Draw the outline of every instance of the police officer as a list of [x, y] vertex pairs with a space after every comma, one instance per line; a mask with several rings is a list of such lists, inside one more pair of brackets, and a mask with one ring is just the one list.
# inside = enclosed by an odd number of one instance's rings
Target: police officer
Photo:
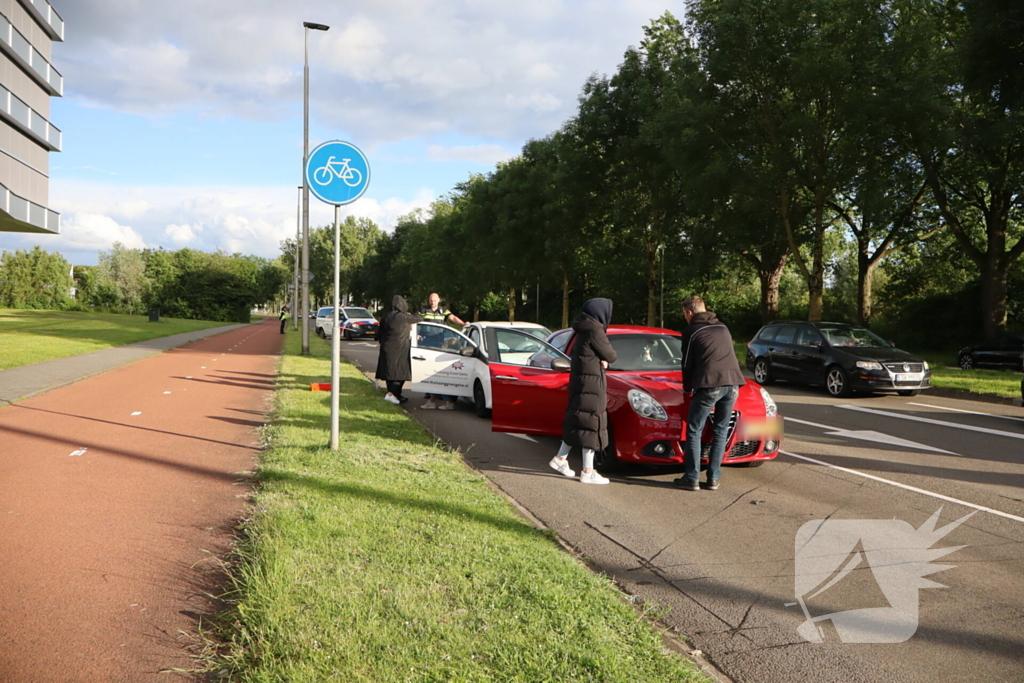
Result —
[[285, 335], [285, 329], [286, 323], [289, 318], [288, 312], [288, 308], [286, 305], [282, 307], [279, 317], [280, 323], [280, 333]]
[[[453, 314], [445, 307], [440, 305], [440, 296], [436, 293], [431, 293], [428, 298], [428, 305], [423, 307], [420, 312], [420, 316], [427, 322], [433, 322], [441, 324], [452, 322], [462, 327], [468, 324]], [[453, 410], [455, 403], [455, 396], [428, 393], [425, 395], [426, 401], [419, 408], [428, 409]]]

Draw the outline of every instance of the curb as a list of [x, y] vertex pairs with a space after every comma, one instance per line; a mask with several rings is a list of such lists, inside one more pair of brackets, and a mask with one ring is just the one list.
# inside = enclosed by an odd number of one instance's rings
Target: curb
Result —
[[947, 389], [931, 387], [920, 395], [930, 395], [947, 398], [995, 404], [1021, 406], [1022, 402], [1022, 398], [1013, 398], [990, 394], [985, 394], [972, 392], [961, 390]]

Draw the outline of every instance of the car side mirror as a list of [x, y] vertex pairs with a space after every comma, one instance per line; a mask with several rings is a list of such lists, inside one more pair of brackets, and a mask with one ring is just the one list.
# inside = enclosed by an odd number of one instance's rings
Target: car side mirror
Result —
[[551, 369], [559, 371], [569, 371], [571, 367], [570, 361], [565, 358], [559, 357], [553, 359], [551, 363]]
[[459, 355], [466, 357], [474, 357], [476, 354], [476, 349], [472, 346], [465, 346], [459, 350]]

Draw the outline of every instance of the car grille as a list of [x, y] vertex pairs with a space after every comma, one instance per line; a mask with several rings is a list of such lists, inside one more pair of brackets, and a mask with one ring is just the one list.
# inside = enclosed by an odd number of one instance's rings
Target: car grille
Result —
[[[734, 410], [730, 419], [727, 437], [727, 441], [731, 440], [734, 434], [739, 417], [739, 412]], [[701, 457], [705, 458], [709, 457], [710, 450], [712, 446], [711, 442], [702, 441], [701, 448]], [[710, 429], [710, 421], [707, 429]], [[727, 457], [739, 457], [730, 455]], [[681, 443], [684, 445], [685, 441]]]
[[923, 372], [923, 364], [914, 362], [903, 363], [901, 362], [896, 362], [894, 363], [886, 363], [885, 366], [888, 370], [894, 373], [919, 373]]
[[760, 441], [744, 441], [740, 442], [737, 442], [728, 454], [727, 453], [726, 459], [732, 459], [750, 456], [756, 454], [760, 446]]

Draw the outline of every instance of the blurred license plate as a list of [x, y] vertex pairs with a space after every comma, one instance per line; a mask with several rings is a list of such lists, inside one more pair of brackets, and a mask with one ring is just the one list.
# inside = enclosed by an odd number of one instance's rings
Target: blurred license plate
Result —
[[374, 335], [376, 331], [371, 329], [369, 330], [367, 330], [366, 333], [368, 335]]
[[922, 380], [922, 374], [914, 373], [910, 374], [897, 374], [895, 377], [895, 381], [900, 382], [911, 382], [916, 381], [918, 382]]
[[781, 438], [783, 433], [782, 422], [779, 418], [754, 418], [743, 420], [740, 425], [741, 436], [741, 440], [762, 440], [773, 439], [777, 440]]

